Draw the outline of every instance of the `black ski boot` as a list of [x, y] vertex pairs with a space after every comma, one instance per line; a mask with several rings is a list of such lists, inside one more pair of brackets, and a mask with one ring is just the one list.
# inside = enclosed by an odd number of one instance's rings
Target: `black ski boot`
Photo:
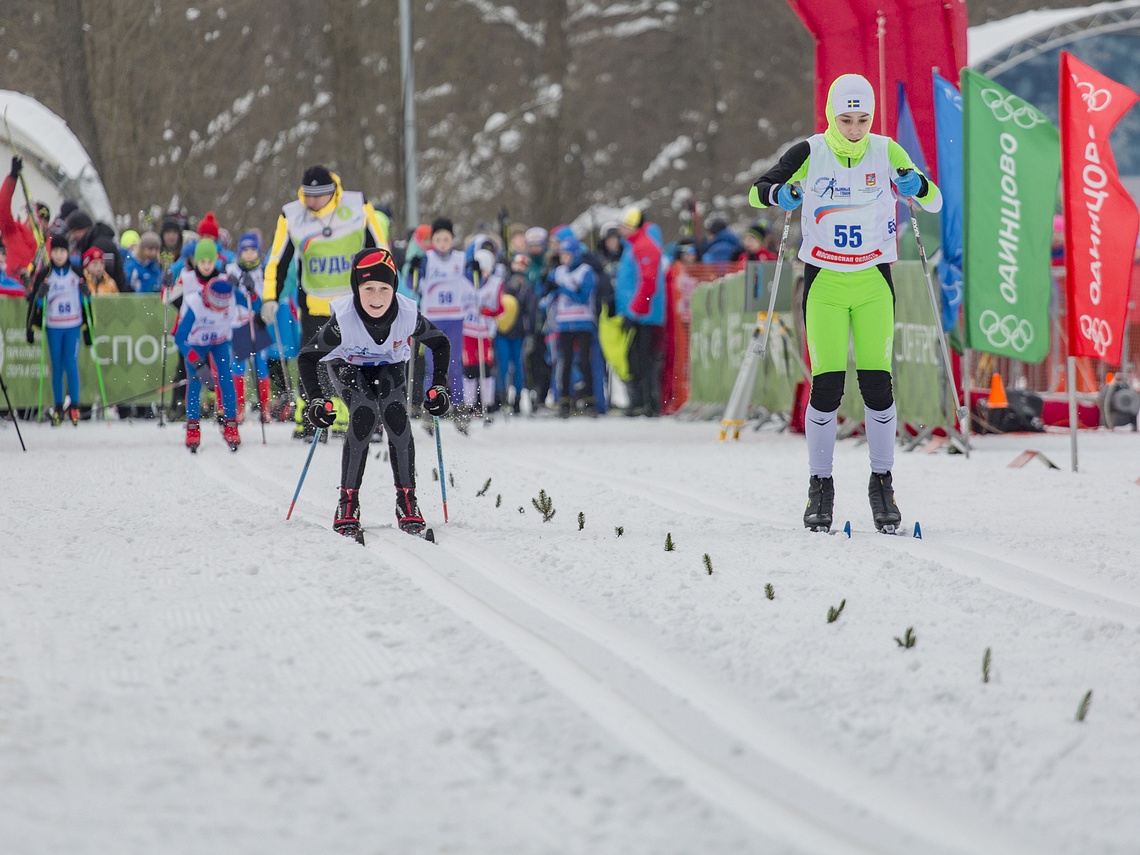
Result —
[[870, 478], [868, 492], [870, 504], [876, 529], [884, 533], [892, 534], [897, 531], [902, 519], [900, 511], [894, 500], [894, 494], [891, 472], [882, 473], [872, 473]]
[[352, 538], [358, 543], [364, 546], [364, 539], [359, 520], [360, 512], [358, 500], [358, 490], [340, 487], [340, 499], [334, 519], [333, 529], [341, 535]]
[[809, 486], [808, 503], [803, 517], [805, 527], [816, 532], [829, 532], [833, 519], [834, 489], [833, 477], [822, 477], [813, 475], [810, 479]]
[[431, 530], [427, 528], [426, 523], [419, 509], [415, 494], [415, 487], [409, 488], [397, 488], [396, 514], [400, 531], [428, 539], [433, 539]]

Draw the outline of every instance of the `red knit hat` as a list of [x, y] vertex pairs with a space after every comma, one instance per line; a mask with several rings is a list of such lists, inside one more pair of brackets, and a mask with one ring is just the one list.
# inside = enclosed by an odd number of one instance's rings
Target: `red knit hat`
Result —
[[213, 212], [209, 210], [198, 225], [197, 231], [200, 237], [208, 237], [217, 241], [220, 236], [220, 228]]
[[92, 246], [83, 253], [82, 260], [83, 266], [86, 267], [91, 261], [96, 260], [104, 261], [105, 255], [103, 250], [96, 246]]

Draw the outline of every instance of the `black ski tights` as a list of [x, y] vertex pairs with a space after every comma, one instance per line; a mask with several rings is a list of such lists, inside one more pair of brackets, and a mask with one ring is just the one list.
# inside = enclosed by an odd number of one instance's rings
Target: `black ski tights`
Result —
[[397, 488], [415, 488], [414, 446], [412, 428], [407, 416], [406, 366], [402, 363], [378, 366], [354, 366], [342, 361], [327, 363], [333, 393], [344, 401], [349, 410], [349, 424], [343, 446], [341, 487], [359, 490], [369, 453], [369, 444], [378, 424], [382, 422], [387, 437], [394, 483]]

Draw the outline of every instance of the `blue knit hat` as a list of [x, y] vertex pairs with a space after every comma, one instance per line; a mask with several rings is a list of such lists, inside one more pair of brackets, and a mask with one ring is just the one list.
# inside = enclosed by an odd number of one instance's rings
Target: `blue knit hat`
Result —
[[241, 252], [247, 249], [253, 249], [259, 252], [261, 251], [261, 244], [259, 236], [254, 232], [246, 232], [241, 235], [239, 239], [238, 250]]

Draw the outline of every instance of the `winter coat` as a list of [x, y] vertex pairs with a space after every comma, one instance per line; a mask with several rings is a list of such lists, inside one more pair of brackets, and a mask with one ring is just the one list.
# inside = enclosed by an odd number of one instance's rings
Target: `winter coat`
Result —
[[9, 275], [19, 280], [33, 262], [38, 248], [33, 230], [28, 223], [15, 220], [12, 215], [12, 203], [17, 179], [9, 174], [0, 185], [0, 234], [7, 251], [6, 269]]
[[665, 274], [660, 229], [655, 223], [646, 223], [623, 240], [623, 252], [619, 263], [617, 280], [615, 284], [615, 302], [619, 314], [637, 323], [654, 326], [663, 326], [665, 317]]
[[704, 263], [722, 263], [734, 261], [742, 254], [743, 248], [739, 239], [728, 227], [717, 232], [706, 246], [700, 259]]

